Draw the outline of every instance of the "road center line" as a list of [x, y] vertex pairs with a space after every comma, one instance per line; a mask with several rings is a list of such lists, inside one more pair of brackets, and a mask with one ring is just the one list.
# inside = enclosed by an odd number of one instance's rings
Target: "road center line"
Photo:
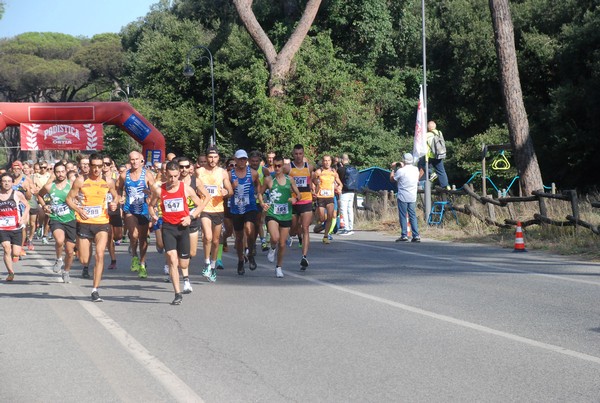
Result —
[[439, 314], [379, 297], [345, 287], [340, 286], [308, 276], [296, 274], [289, 271], [285, 271], [285, 275], [330, 288], [342, 292], [387, 305], [420, 315], [484, 333], [493, 335], [528, 345], [582, 360], [600, 364], [600, 357], [590, 355], [543, 342], [509, 333], [473, 323], [445, 315]]
[[[97, 306], [88, 299], [88, 296], [83, 293], [79, 287], [73, 284], [64, 286], [68, 293], [99, 323], [122, 345], [126, 351], [166, 389], [177, 402], [205, 402], [201, 397], [163, 363], [159, 359], [153, 355], [139, 342]], [[52, 263], [40, 257], [35, 259], [39, 263], [40, 267], [46, 267], [46, 270], [51, 272]]]

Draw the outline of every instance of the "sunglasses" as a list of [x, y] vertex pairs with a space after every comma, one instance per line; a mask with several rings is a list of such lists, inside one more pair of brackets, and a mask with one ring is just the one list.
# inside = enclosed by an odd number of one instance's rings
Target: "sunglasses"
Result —
[[40, 169], [47, 169], [47, 166], [40, 166]]
[[190, 168], [190, 165], [179, 165], [179, 169], [185, 169]]
[[109, 162], [106, 162], [105, 160], [104, 164], [105, 166], [109, 166], [113, 163]]
[[91, 164], [91, 167], [96, 168], [102, 168], [103, 166], [103, 164]]
[[280, 168], [284, 165], [280, 164], [274, 164], [273, 166], [276, 168]]

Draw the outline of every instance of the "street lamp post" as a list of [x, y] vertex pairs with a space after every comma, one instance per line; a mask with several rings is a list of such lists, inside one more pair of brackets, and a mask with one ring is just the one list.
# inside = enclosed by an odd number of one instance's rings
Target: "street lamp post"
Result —
[[192, 47], [188, 53], [185, 66], [183, 72], [184, 76], [188, 77], [188, 78], [194, 75], [195, 71], [190, 62], [191, 55], [194, 50], [200, 48], [204, 50], [208, 53], [208, 57], [203, 55], [203, 56], [198, 57], [198, 61], [204, 58], [208, 59], [210, 66], [211, 79], [212, 101], [212, 119], [213, 131], [210, 145], [216, 145], [216, 135], [215, 112], [215, 100], [214, 77], [213, 62], [213, 58], [212, 54], [208, 48], [202, 45], [197, 45]]
[[111, 91], [110, 94], [110, 101], [112, 101], [113, 97], [118, 98], [122, 97], [121, 96], [120, 93], [125, 98], [126, 102], [129, 102], [128, 95], [123, 89], [119, 88], [116, 89]]

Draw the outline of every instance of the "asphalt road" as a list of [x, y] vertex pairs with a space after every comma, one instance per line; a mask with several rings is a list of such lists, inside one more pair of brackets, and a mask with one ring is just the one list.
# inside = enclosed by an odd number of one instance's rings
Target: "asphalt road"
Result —
[[419, 244], [397, 244], [392, 237], [373, 232], [357, 232], [352, 237], [338, 237], [329, 245], [320, 244], [318, 235], [314, 237], [307, 272], [299, 272], [300, 251], [295, 244], [285, 259], [283, 280], [275, 278], [273, 267], [262, 253], [257, 258], [258, 270], [237, 276], [233, 251], [223, 255], [226, 269], [218, 273], [217, 283], [207, 283], [201, 276], [197, 259], [192, 274], [193, 294], [185, 295], [182, 306], [171, 306], [172, 286], [163, 281], [164, 256], [149, 247], [149, 278], [140, 281], [128, 268], [127, 246], [118, 246], [118, 270], [105, 272], [100, 292], [105, 302], [95, 304], [90, 301], [91, 281], [79, 277], [81, 266], [76, 262], [71, 284], [60, 284], [52, 271], [53, 245], [39, 246], [17, 265], [15, 283], [0, 282], [0, 402], [164, 402], [168, 401], [247, 402], [600, 402], [600, 265], [534, 252], [515, 254], [509, 250], [479, 245], [442, 243], [425, 239]]

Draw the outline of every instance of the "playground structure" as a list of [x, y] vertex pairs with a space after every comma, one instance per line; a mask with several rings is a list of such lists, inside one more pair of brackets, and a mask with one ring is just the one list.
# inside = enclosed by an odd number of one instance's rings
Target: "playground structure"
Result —
[[48, 123], [96, 123], [114, 125], [126, 132], [136, 141], [142, 145], [144, 158], [147, 163], [160, 162], [165, 158], [165, 140], [163, 135], [133, 107], [127, 102], [74, 102], [72, 103], [0, 103], [0, 132], [9, 126], [16, 126], [35, 123], [43, 124]]

